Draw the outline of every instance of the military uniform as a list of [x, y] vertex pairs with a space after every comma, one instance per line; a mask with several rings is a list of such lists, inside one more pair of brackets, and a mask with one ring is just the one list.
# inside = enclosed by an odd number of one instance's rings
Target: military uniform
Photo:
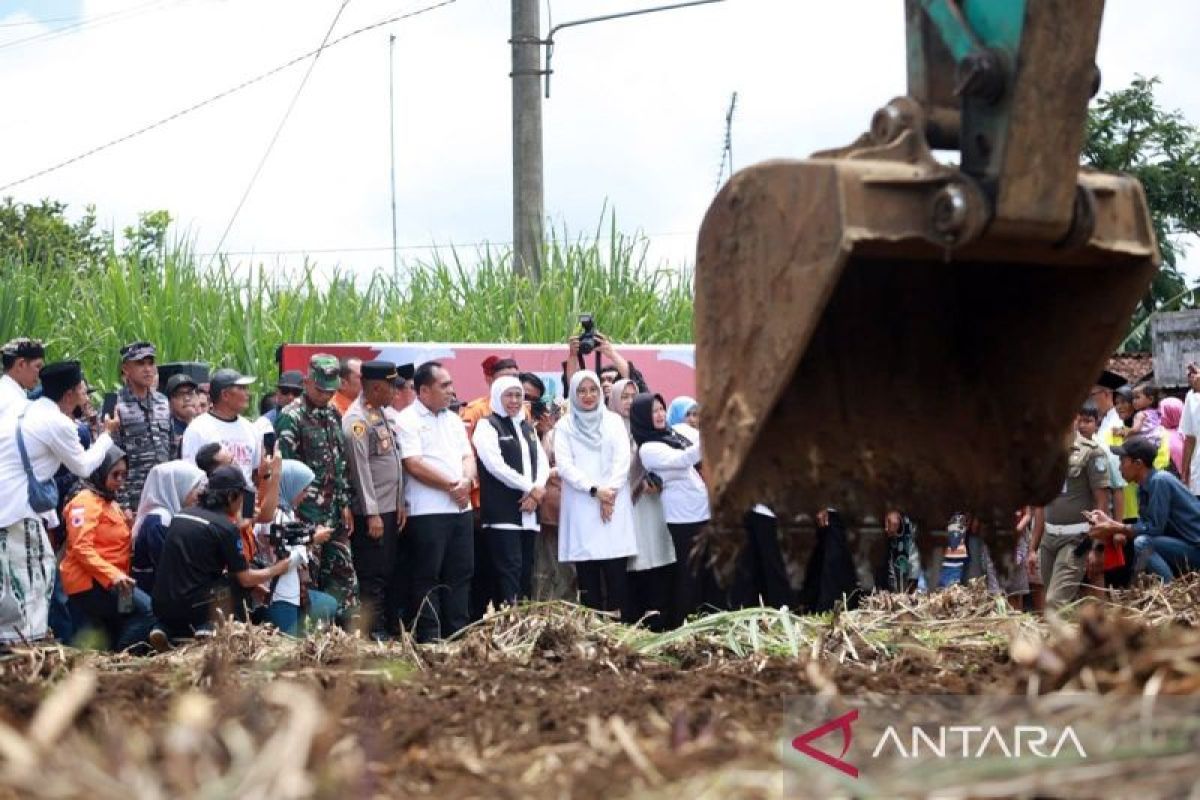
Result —
[[[403, 595], [396, 571], [403, 502], [403, 473], [400, 452], [392, 425], [382, 409], [370, 407], [362, 396], [348, 408], [342, 424], [347, 446], [350, 482], [354, 491], [352, 505], [354, 524], [351, 547], [363, 603], [369, 609], [375, 629], [394, 628]], [[363, 364], [363, 381], [393, 379], [395, 367], [387, 362], [370, 361]], [[378, 539], [369, 536], [369, 518], [377, 515], [382, 523], [382, 534]], [[377, 378], [372, 376], [378, 371], [386, 373]]]
[[[340, 417], [332, 406], [317, 408], [303, 395], [280, 411], [275, 424], [279, 451], [282, 458], [303, 461], [315, 474], [315, 479], [309, 486], [297, 511], [304, 520], [335, 529], [332, 538], [321, 547], [317, 587], [338, 599], [338, 616], [344, 623], [358, 607], [358, 584], [349, 543], [350, 533], [343, 524], [343, 510], [350, 507], [352, 496], [348, 475], [345, 446]], [[328, 360], [332, 361], [333, 384], [337, 385], [337, 359], [319, 354], [312, 357], [310, 377], [319, 380], [318, 385], [328, 385]]]
[[120, 422], [120, 428], [115, 438], [116, 445], [126, 452], [128, 461], [128, 480], [117, 498], [121, 506], [132, 511], [136, 511], [145, 481], [152, 468], [173, 458], [171, 449], [175, 439], [168, 400], [165, 395], [153, 390], [144, 398], [138, 398], [125, 386], [119, 392], [115, 412]]
[[1075, 600], [1085, 577], [1089, 526], [1082, 512], [1095, 509], [1094, 490], [1111, 488], [1108, 457], [1100, 444], [1077, 434], [1071, 448], [1067, 475], [1059, 496], [1045, 507], [1045, 530], [1038, 549], [1039, 569], [1046, 591], [1046, 607], [1051, 610], [1056, 610]]

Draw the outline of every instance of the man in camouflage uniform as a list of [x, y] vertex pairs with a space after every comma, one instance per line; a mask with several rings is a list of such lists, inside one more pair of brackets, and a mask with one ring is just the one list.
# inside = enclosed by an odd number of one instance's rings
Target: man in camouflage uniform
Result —
[[150, 342], [139, 341], [129, 344], [121, 349], [121, 372], [124, 385], [118, 394], [115, 414], [119, 422], [119, 430], [113, 440], [126, 454], [128, 465], [128, 477], [123, 488], [118, 494], [118, 500], [123, 509], [136, 513], [146, 478], [151, 469], [171, 459], [172, 429], [170, 405], [165, 395], [157, 391], [156, 349]]
[[304, 520], [333, 528], [334, 536], [321, 547], [317, 587], [338, 599], [338, 617], [343, 624], [348, 624], [358, 608], [358, 585], [350, 547], [350, 536], [353, 526], [351, 507], [352, 494], [348, 476], [345, 445], [340, 416], [329, 402], [340, 383], [338, 359], [325, 353], [312, 356], [303, 394], [280, 411], [275, 423], [280, 456], [301, 461], [314, 471], [315, 478], [308, 488], [297, 513]]
[[398, 611], [403, 601], [396, 572], [400, 531], [404, 524], [403, 472], [401, 456], [393, 428], [384, 410], [390, 408], [395, 390], [394, 382], [398, 376], [396, 365], [386, 361], [367, 361], [361, 365], [362, 395], [349, 406], [342, 424], [347, 443], [350, 480], [355, 494], [353, 502], [354, 530], [351, 543], [356, 572], [359, 578], [363, 605], [374, 635], [379, 639], [398, 626]]

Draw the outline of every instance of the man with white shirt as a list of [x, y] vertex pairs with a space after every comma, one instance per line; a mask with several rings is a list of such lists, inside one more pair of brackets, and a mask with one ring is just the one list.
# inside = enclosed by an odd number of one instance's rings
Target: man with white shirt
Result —
[[473, 528], [470, 494], [476, 478], [475, 459], [461, 418], [447, 410], [454, 396], [453, 381], [448, 371], [438, 362], [427, 362], [419, 367], [413, 377], [418, 399], [399, 414], [398, 438], [406, 474], [405, 499], [410, 511], [404, 537], [408, 539], [413, 601], [410, 607], [417, 614], [416, 637], [420, 643], [451, 636], [467, 624], [469, 589], [474, 567]]
[[89, 449], [83, 450], [72, 414], [86, 401], [86, 388], [79, 362], [61, 362], [45, 366], [40, 372], [43, 396], [0, 419], [0, 499], [0, 535], [4, 537], [6, 562], [0, 566], [16, 584], [0, 598], [0, 642], [34, 641], [47, 635], [48, 611], [57, 571], [55, 555], [46, 532], [45, 516], [53, 517], [54, 497], [48, 496], [49, 508], [33, 508], [30, 495], [30, 480], [53, 488], [52, 478], [61, 465], [82, 477], [90, 476], [101, 464], [113, 442], [112, 435], [120, 424], [113, 418], [104, 420], [105, 430]]
[[255, 378], [242, 375], [233, 369], [223, 368], [215, 371], [210, 378], [210, 392], [212, 408], [192, 420], [184, 434], [181, 446], [181, 458], [195, 462], [197, 451], [206, 444], [217, 443], [229, 454], [231, 464], [239, 469], [249, 483], [253, 484], [254, 473], [261, 461], [261, 436], [250, 421], [241, 416], [249, 404], [250, 397], [248, 387], [254, 383]]
[[1186, 396], [1184, 408], [1179, 428], [1185, 438], [1181, 479], [1192, 494], [1200, 497], [1200, 458], [1195, 458], [1197, 436], [1200, 436], [1200, 366], [1194, 363], [1188, 363], [1186, 370], [1190, 389]]
[[1122, 420], [1114, 406], [1114, 391], [1126, 385], [1128, 381], [1121, 376], [1108, 370], [1104, 370], [1089, 395], [1089, 400], [1097, 407], [1100, 417], [1100, 422], [1096, 437], [1097, 441], [1104, 441], [1106, 435], [1111, 429], [1124, 426]]
[[27, 401], [28, 392], [38, 385], [39, 373], [44, 363], [44, 347], [41, 341], [25, 338], [19, 338], [8, 342], [0, 350], [0, 362], [5, 373], [0, 378], [0, 416], [24, 407]]

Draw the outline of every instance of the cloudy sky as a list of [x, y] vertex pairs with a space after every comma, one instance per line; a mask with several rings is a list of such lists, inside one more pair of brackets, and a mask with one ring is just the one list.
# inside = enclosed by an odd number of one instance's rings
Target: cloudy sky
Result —
[[[307, 252], [320, 263], [366, 270], [390, 263], [388, 37], [395, 33], [396, 148], [399, 240], [405, 257], [423, 257], [431, 245], [511, 240], [511, 119], [508, 0], [458, 0], [451, 5], [350, 38], [323, 53], [240, 213], [233, 215], [308, 67], [303, 62], [218, 102], [48, 175], [0, 191], [21, 201], [57, 198], [77, 209], [93, 203], [105, 225], [128, 225], [140, 210], [168, 209], [201, 252], [211, 252], [233, 220], [224, 248], [238, 260], [296, 264]], [[730, 95], [739, 93], [732, 138], [735, 166], [847, 143], [865, 128], [875, 107], [905, 90], [902, 0], [727, 0], [718, 4], [570, 29], [557, 36], [551, 99], [544, 103], [546, 212], [553, 224], [576, 235], [596, 228], [604, 208], [615, 209], [620, 229], [649, 235], [655, 258], [690, 263], [698, 224], [714, 192]], [[158, 120], [318, 47], [342, 2], [337, 0], [0, 0], [2, 186]], [[1200, 123], [1200, 62], [1193, 56], [1200, 9], [1190, 0], [1109, 0], [1098, 59], [1107, 89], [1123, 87], [1137, 74], [1160, 76], [1159, 101]], [[438, 0], [350, 0], [333, 30], [334, 39], [360, 27], [433, 4]], [[548, 0], [554, 23], [659, 4], [666, 0]], [[1188, 271], [1200, 275], [1200, 253], [1191, 252]]]

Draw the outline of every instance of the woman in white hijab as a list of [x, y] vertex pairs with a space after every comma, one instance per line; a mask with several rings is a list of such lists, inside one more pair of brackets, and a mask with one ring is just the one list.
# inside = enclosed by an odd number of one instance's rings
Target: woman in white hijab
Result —
[[[647, 627], [656, 632], [665, 630], [676, 556], [673, 541], [665, 519], [661, 493], [661, 484], [650, 477], [641, 462], [636, 444], [630, 436], [631, 464], [629, 484], [634, 512], [637, 554], [628, 560], [629, 586], [628, 622], [644, 619]], [[609, 398], [609, 409], [620, 416], [629, 431], [632, 402], [638, 393], [637, 384], [623, 378], [612, 385]]]
[[582, 370], [572, 375], [569, 392], [570, 412], [557, 424], [554, 447], [557, 468], [563, 484], [559, 531], [559, 561], [575, 563], [581, 600], [586, 606], [607, 611], [622, 611], [627, 601], [627, 560], [637, 552], [632, 505], [628, 483], [631, 453], [628, 434], [622, 419], [604, 406], [600, 380], [592, 370]]
[[535, 430], [523, 416], [524, 390], [518, 377], [505, 376], [496, 379], [491, 386], [491, 414], [476, 424], [472, 438], [479, 468], [481, 525], [496, 577], [496, 603], [516, 604], [517, 599], [530, 599], [535, 545], [539, 528], [537, 510], [546, 493], [545, 487], [550, 471], [548, 459]]
[[191, 461], [175, 460], [157, 465], [148, 473], [140, 499], [132, 532], [133, 542], [132, 576], [140, 589], [152, 595], [156, 568], [171, 519], [184, 508], [195, 503], [206, 482], [206, 474]]

